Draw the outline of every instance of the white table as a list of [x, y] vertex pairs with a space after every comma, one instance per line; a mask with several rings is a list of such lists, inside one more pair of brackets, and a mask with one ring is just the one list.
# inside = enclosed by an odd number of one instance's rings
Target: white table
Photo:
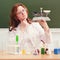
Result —
[[44, 20], [48, 21], [52, 20], [48, 17], [33, 17], [32, 21], [33, 19], [33, 21]]

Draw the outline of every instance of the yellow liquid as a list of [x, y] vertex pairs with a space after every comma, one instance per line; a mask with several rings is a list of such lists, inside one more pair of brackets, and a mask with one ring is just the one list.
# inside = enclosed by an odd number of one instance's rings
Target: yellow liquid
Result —
[[22, 54], [26, 54], [26, 51], [24, 50], [22, 50]]

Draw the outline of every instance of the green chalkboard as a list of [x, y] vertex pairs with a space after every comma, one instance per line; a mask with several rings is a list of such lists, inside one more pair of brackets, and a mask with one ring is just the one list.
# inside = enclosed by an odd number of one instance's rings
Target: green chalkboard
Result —
[[60, 6], [59, 8], [60, 4], [60, 0], [0, 0], [0, 28], [8, 28], [9, 27], [9, 23], [10, 17], [9, 17], [12, 6], [16, 3], [19, 3], [20, 2], [26, 5], [29, 11], [29, 17], [32, 18], [33, 17], [32, 13], [33, 11], [37, 11], [38, 12], [41, 6], [42, 7], [44, 8], [42, 9], [50, 9], [51, 10], [51, 14], [50, 12], [49, 16], [51, 19], [52, 20], [47, 22], [50, 28], [60, 28]]

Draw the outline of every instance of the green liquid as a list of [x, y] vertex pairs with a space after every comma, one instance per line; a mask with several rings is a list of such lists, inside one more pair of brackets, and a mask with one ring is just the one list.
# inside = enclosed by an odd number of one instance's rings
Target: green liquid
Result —
[[43, 48], [41, 48], [41, 54], [45, 54], [45, 49]]
[[16, 41], [17, 45], [19, 40], [18, 35], [16, 35]]

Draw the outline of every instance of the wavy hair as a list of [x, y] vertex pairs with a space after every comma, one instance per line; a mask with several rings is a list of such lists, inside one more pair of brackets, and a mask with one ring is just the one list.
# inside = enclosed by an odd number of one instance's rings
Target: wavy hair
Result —
[[[17, 9], [20, 5], [21, 6], [26, 9], [27, 14], [28, 12], [28, 10], [26, 6], [21, 3], [16, 3], [18, 4], [15, 4], [12, 8], [10, 15], [10, 19], [9, 26], [10, 24], [9, 29], [9, 31], [15, 30], [15, 26], [16, 27], [21, 23], [20, 20], [19, 21], [16, 15], [17, 13]], [[29, 24], [31, 24], [31, 19], [28, 18], [26, 19]]]

